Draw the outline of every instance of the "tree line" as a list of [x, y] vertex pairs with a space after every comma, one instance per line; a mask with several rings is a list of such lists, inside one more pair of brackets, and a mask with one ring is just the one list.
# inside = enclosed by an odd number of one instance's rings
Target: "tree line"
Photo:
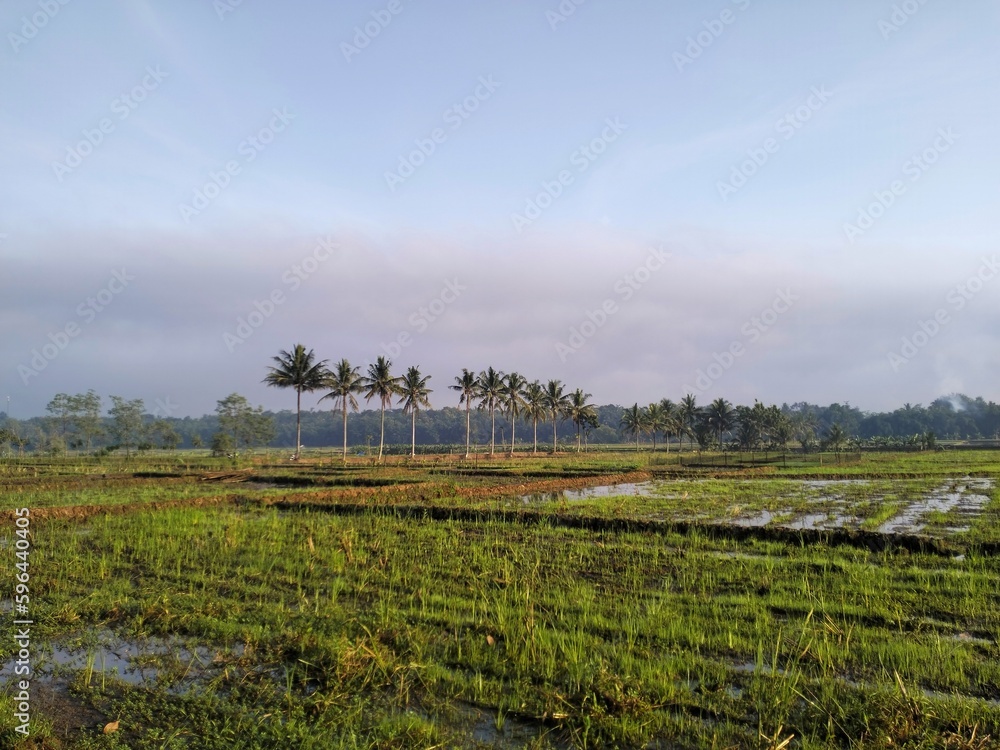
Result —
[[[348, 410], [359, 411], [356, 395], [363, 395], [366, 401], [376, 400], [380, 410], [378, 459], [383, 457], [385, 437], [385, 413], [395, 396], [403, 413], [411, 416], [410, 455], [415, 456], [417, 417], [421, 409], [430, 409], [429, 395], [434, 391], [427, 386], [431, 376], [421, 374], [419, 367], [411, 366], [400, 376], [392, 374], [392, 361], [382, 355], [370, 365], [364, 375], [346, 359], [342, 359], [331, 368], [303, 345], [297, 344], [289, 351], [282, 350], [274, 359], [263, 382], [270, 386], [293, 389], [296, 393], [296, 457], [301, 447], [301, 397], [303, 392], [326, 391], [319, 401], [330, 399], [341, 412], [343, 427], [343, 456], [346, 460], [348, 448]], [[465, 368], [448, 388], [459, 393], [459, 404], [465, 407], [465, 456], [469, 457], [471, 448], [471, 409], [474, 404], [490, 417], [489, 454], [495, 455], [497, 415], [509, 417], [511, 428], [511, 455], [514, 449], [514, 438], [518, 418], [531, 421], [533, 433], [533, 452], [538, 452], [538, 422], [551, 420], [554, 451], [558, 450], [558, 424], [561, 419], [570, 419], [576, 427], [578, 451], [581, 447], [582, 430], [587, 426], [596, 427], [598, 423], [594, 406], [588, 402], [592, 395], [579, 388], [569, 394], [560, 380], [549, 380], [544, 386], [539, 380], [529, 381], [518, 372], [504, 373], [491, 366], [477, 374]]]
[[[960, 394], [938, 399], [926, 407], [908, 404], [892, 412], [866, 413], [845, 403], [822, 406], [808, 404], [735, 406], [721, 397], [701, 406], [690, 393], [676, 402], [666, 398], [644, 406], [595, 405], [583, 389], [568, 390], [559, 380], [530, 380], [516, 372], [505, 373], [490, 366], [478, 372], [466, 368], [447, 385], [456, 405], [431, 408], [429, 377], [412, 365], [399, 376], [388, 358], [380, 357], [363, 373], [344, 358], [331, 366], [300, 344], [271, 359], [263, 383], [296, 391], [296, 411], [268, 412], [235, 392], [218, 401], [214, 415], [178, 418], [148, 413], [143, 402], [112, 395], [106, 415], [98, 393], [57, 394], [46, 407], [47, 416], [20, 421], [5, 416], [0, 423], [0, 447], [6, 452], [29, 450], [54, 452], [166, 449], [207, 447], [220, 454], [267, 446], [328, 446], [340, 443], [345, 458], [350, 447], [371, 444], [377, 435], [379, 458], [388, 445], [408, 444], [410, 455], [416, 455], [418, 444], [440, 446], [469, 455], [476, 444], [494, 455], [499, 431], [501, 450], [512, 453], [517, 443], [536, 453], [539, 449], [539, 424], [552, 433], [545, 450], [583, 449], [590, 443], [633, 443], [635, 447], [758, 450], [764, 448], [787, 449], [791, 443], [801, 449], [932, 447], [937, 439], [997, 438], [1000, 431], [1000, 405]], [[336, 422], [327, 411], [301, 410], [302, 393], [320, 392], [319, 403], [330, 402]], [[361, 412], [359, 399], [379, 408]]]

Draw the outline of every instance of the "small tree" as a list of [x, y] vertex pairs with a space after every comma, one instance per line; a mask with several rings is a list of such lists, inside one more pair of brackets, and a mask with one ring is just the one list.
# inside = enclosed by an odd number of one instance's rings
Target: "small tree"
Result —
[[148, 430], [150, 440], [160, 448], [168, 450], [175, 450], [180, 444], [182, 439], [180, 435], [169, 421], [163, 419], [159, 419], [150, 424]]
[[91, 450], [94, 439], [100, 437], [103, 433], [101, 421], [101, 397], [91, 389], [86, 394], [82, 394], [72, 397], [74, 402], [76, 428], [82, 441], [85, 440], [87, 451]]
[[247, 399], [236, 392], [217, 402], [216, 412], [220, 431], [228, 434], [231, 438], [232, 446], [238, 450], [240, 446], [250, 444], [250, 423], [249, 416], [253, 411]]
[[262, 407], [258, 406], [246, 415], [248, 440], [248, 445], [252, 447], [266, 446], [274, 440], [277, 434], [274, 420], [272, 416], [265, 414]]
[[234, 452], [235, 448], [234, 440], [228, 432], [219, 431], [213, 434], [211, 442], [211, 446], [212, 455], [216, 457], [225, 456]]
[[130, 457], [132, 448], [137, 446], [143, 440], [144, 426], [143, 422], [144, 406], [142, 399], [128, 400], [118, 396], [111, 396], [113, 406], [109, 411], [112, 421], [111, 431], [118, 444], [126, 449], [126, 458]]

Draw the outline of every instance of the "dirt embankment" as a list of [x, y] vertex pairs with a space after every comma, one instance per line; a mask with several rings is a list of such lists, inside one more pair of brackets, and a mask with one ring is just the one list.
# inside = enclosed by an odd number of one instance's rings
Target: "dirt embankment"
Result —
[[[98, 515], [117, 515], [147, 511], [157, 511], [191, 507], [206, 507], [234, 503], [240, 498], [237, 493], [205, 496], [169, 501], [158, 501], [122, 504], [96, 504], [44, 507], [30, 507], [30, 518], [34, 521], [41, 521], [53, 519], [72, 520], [85, 520]], [[14, 510], [0, 511], [0, 521], [5, 522], [12, 521], [15, 516]]]

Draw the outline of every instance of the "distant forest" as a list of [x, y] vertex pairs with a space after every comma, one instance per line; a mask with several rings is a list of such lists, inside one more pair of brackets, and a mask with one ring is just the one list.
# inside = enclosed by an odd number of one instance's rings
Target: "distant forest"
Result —
[[[892, 412], [872, 413], [841, 403], [820, 406], [801, 402], [777, 407], [792, 425], [801, 425], [820, 441], [836, 424], [846, 437], [877, 447], [884, 438], [894, 445], [930, 433], [938, 440], [997, 439], [1000, 435], [1000, 404], [956, 394], [936, 400], [927, 406], [906, 404]], [[57, 415], [15, 421], [0, 411], [0, 451], [29, 450], [59, 452], [66, 449], [95, 450], [115, 443], [115, 427], [103, 404], [88, 426]], [[147, 448], [209, 448], [220, 429], [219, 414], [181, 418], [143, 413], [139, 446]], [[466, 419], [465, 408], [447, 407], [420, 411], [416, 424], [416, 444], [464, 451]], [[302, 443], [305, 448], [336, 447], [342, 443], [341, 412], [330, 409], [314, 409], [302, 412]], [[620, 429], [627, 408], [619, 405], [594, 406], [598, 426], [589, 426], [583, 438], [590, 444], [635, 443], [635, 434]], [[278, 449], [291, 449], [295, 444], [296, 411], [257, 412], [266, 424], [262, 433], [269, 439], [249, 442]], [[348, 415], [348, 443], [354, 453], [373, 445], [377, 451], [379, 435], [379, 410], [366, 410]], [[411, 421], [399, 408], [385, 414], [385, 441], [394, 451], [409, 450]], [[481, 451], [490, 441], [490, 415], [486, 410], [471, 409], [472, 441]], [[576, 444], [576, 427], [568, 417], [557, 423], [560, 449], [573, 449]], [[515, 437], [519, 447], [533, 445], [533, 430], [531, 421], [518, 420]], [[496, 438], [497, 450], [510, 443], [510, 420], [497, 413]], [[552, 449], [552, 422], [538, 422], [539, 451]], [[647, 445], [652, 436], [642, 433], [640, 440]], [[691, 438], [684, 436], [685, 447]], [[676, 446], [676, 434], [670, 440]]]

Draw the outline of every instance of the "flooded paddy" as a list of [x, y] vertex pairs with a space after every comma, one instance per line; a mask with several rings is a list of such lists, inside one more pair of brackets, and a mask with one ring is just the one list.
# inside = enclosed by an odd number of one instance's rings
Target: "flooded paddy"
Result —
[[[404, 492], [379, 473], [323, 476], [324, 492], [286, 492], [287, 467], [232, 502], [142, 505], [134, 511], [38, 516], [31, 580], [38, 586], [35, 677], [39, 715], [48, 720], [72, 708], [78, 717], [66, 731], [54, 721], [38, 728], [43, 747], [236, 747], [370, 748], [771, 747], [794, 734], [788, 748], [991, 747], [976, 740], [1000, 736], [1000, 615], [996, 606], [1000, 567], [985, 545], [1000, 539], [992, 478], [951, 474], [850, 477], [653, 475], [603, 457], [591, 460], [596, 486], [549, 493], [555, 467], [497, 460], [487, 475], [447, 477], [439, 465], [429, 488], [425, 469], [413, 468]], [[878, 531], [905, 515], [925, 534], [957, 537], [952, 545], [906, 544], [909, 531]], [[11, 678], [11, 644], [0, 644], [0, 683]], [[10, 693], [0, 693], [0, 732], [10, 732]], [[108, 491], [108, 507], [128, 504], [122, 481]], [[121, 721], [114, 741], [102, 737], [101, 726]], [[285, 506], [274, 507], [273, 490], [282, 491]]]
[[586, 505], [611, 512], [611, 506], [601, 505], [602, 501], [617, 500], [614, 512], [654, 520], [732, 524], [746, 528], [774, 527], [795, 530], [835, 530], [869, 528], [883, 534], [928, 534], [945, 537], [969, 531], [990, 502], [995, 483], [993, 479], [964, 477], [946, 480], [934, 488], [920, 489], [924, 485], [913, 480], [875, 480], [863, 478], [832, 479], [774, 480], [754, 495], [747, 492], [753, 482], [743, 484], [729, 480], [658, 480], [636, 483], [620, 483], [551, 492], [524, 494], [517, 499], [524, 506], [565, 503]]

